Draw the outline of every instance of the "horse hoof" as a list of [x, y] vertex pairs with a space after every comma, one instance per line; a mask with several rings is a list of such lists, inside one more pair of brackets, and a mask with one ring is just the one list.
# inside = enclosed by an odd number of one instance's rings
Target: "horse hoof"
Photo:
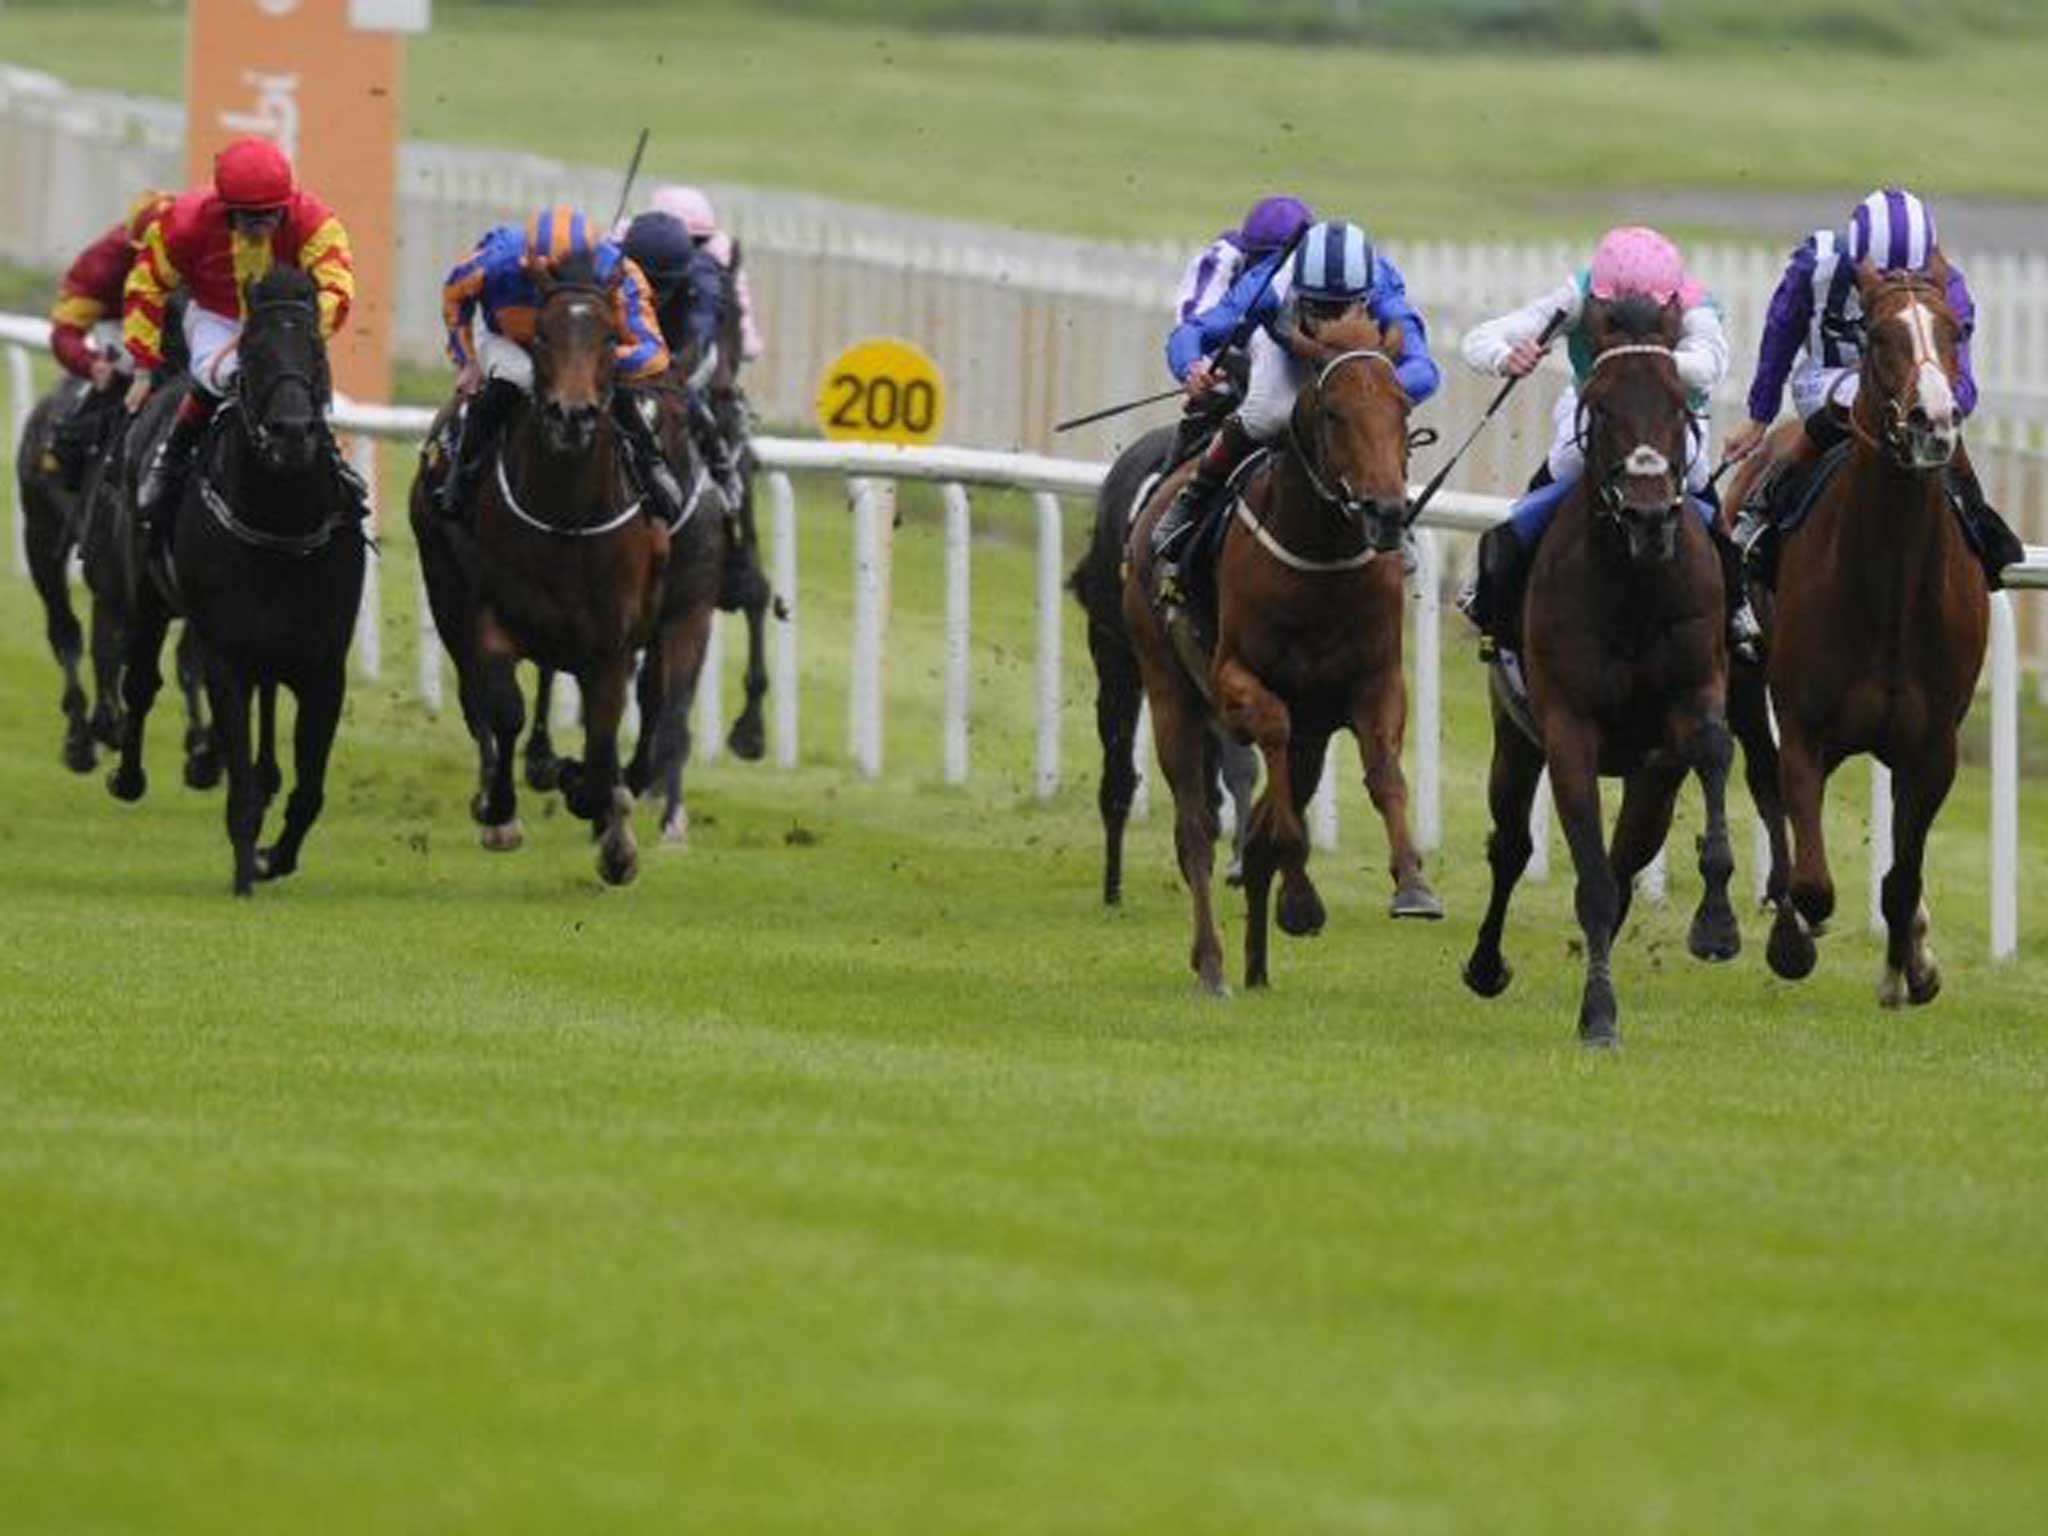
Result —
[[508, 852], [518, 850], [523, 844], [524, 836], [522, 822], [515, 816], [511, 821], [496, 825], [486, 824], [480, 828], [480, 844], [485, 850], [493, 852]]
[[528, 753], [525, 760], [524, 773], [526, 783], [534, 792], [547, 793], [557, 788], [560, 777], [560, 763], [552, 754], [538, 754]]
[[1492, 999], [1502, 994], [1511, 982], [1513, 974], [1511, 967], [1502, 959], [1497, 957], [1489, 964], [1484, 964], [1475, 956], [1467, 961], [1461, 972], [1463, 981], [1472, 992], [1484, 999]]
[[621, 886], [629, 884], [636, 878], [638, 870], [637, 848], [630, 833], [626, 832], [621, 836], [607, 836], [600, 847], [598, 862], [599, 877], [608, 885]]
[[62, 756], [65, 767], [77, 775], [91, 771], [96, 764], [96, 753], [91, 735], [80, 723], [68, 730]]
[[1696, 959], [1712, 962], [1723, 962], [1734, 959], [1741, 951], [1740, 927], [1731, 909], [1711, 913], [1703, 907], [1695, 916], [1688, 933], [1688, 949]]
[[1906, 978], [1907, 986], [1907, 1001], [1913, 1006], [1923, 1006], [1935, 1000], [1942, 988], [1942, 979], [1939, 967], [1930, 961], [1924, 968], [1917, 969], [1909, 967]]
[[192, 753], [186, 757], [183, 772], [183, 781], [188, 788], [197, 791], [205, 791], [216, 787], [221, 777], [221, 763], [217, 754], [209, 747]]
[[145, 796], [147, 785], [147, 772], [138, 766], [132, 773], [124, 767], [117, 767], [108, 774], [106, 781], [109, 791], [116, 799], [129, 803], [136, 803]]
[[259, 849], [255, 853], [255, 880], [265, 882], [285, 878], [296, 872], [297, 864], [296, 856], [282, 852], [279, 845]]
[[1582, 1002], [1578, 1026], [1579, 1039], [1582, 1045], [1595, 1049], [1610, 1049], [1619, 1047], [1618, 1006], [1610, 983], [1602, 981], [1589, 984]]
[[1782, 906], [1773, 924], [1767, 947], [1767, 961], [1773, 973], [1782, 979], [1794, 981], [1803, 980], [1813, 972], [1817, 961], [1817, 950], [1812, 936], [1795, 913]]
[[1232, 995], [1232, 990], [1219, 974], [1212, 978], [1198, 976], [1196, 986], [1202, 996], [1219, 1001], [1228, 1000]]
[[760, 761], [765, 753], [765, 737], [763, 728], [759, 721], [743, 716], [731, 727], [726, 744], [735, 757], [749, 762]]
[[1392, 918], [1399, 919], [1441, 920], [1444, 916], [1444, 905], [1425, 879], [1418, 875], [1399, 885], [1390, 903], [1389, 913]]
[[1309, 937], [1319, 933], [1326, 923], [1326, 911], [1318, 893], [1305, 876], [1297, 882], [1291, 881], [1284, 885], [1276, 909], [1276, 920], [1282, 931], [1293, 937]]

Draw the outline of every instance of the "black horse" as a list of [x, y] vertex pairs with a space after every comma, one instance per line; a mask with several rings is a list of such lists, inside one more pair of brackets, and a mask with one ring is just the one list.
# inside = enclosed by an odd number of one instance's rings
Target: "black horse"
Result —
[[[1098, 495], [1095, 524], [1090, 546], [1069, 576], [1069, 586], [1088, 614], [1088, 642], [1097, 677], [1096, 716], [1104, 763], [1098, 797], [1105, 842], [1104, 904], [1117, 905], [1121, 898], [1123, 838], [1137, 783], [1133, 752], [1144, 694], [1137, 661], [1122, 614], [1124, 560], [1132, 517], [1149, 490], [1173, 466], [1188, 437], [1178, 426], [1160, 426], [1142, 436], [1116, 458]], [[1212, 731], [1209, 749], [1211, 783], [1219, 780], [1234, 804], [1236, 825], [1227, 883], [1242, 884], [1244, 851], [1258, 771], [1257, 753], [1249, 746]]]
[[[203, 645], [205, 678], [228, 773], [226, 824], [233, 852], [233, 890], [247, 896], [256, 880], [280, 878], [296, 870], [303, 840], [322, 809], [328, 760], [345, 698], [347, 654], [364, 582], [366, 545], [354, 496], [341, 480], [325, 436], [331, 388], [313, 281], [297, 268], [279, 267], [247, 286], [236, 396], [220, 408], [176, 510], [167, 556], [138, 583], [124, 688], [128, 717], [120, 762], [108, 785], [121, 800], [138, 800], [147, 789], [142, 756], [148, 712], [159, 685], [159, 654], [175, 600]], [[266, 811], [281, 783], [274, 742], [276, 688], [282, 683], [296, 695], [295, 778], [280, 836], [268, 849], [256, 847]], [[252, 702], [258, 706], [257, 741], [252, 743]]]
[[[94, 726], [108, 739], [113, 728], [113, 702], [104, 691], [91, 718], [81, 676], [85, 634], [70, 600], [68, 565], [80, 539], [86, 484], [68, 483], [59, 446], [67, 431], [74, 431], [90, 408], [91, 389], [85, 380], [67, 377], [32, 408], [16, 450], [17, 503], [23, 519], [23, 537], [32, 580], [44, 608], [46, 638], [65, 678], [60, 705], [66, 724], [62, 761], [75, 772], [88, 772], [94, 764]], [[99, 443], [79, 444], [87, 453], [86, 480], [96, 479]]]

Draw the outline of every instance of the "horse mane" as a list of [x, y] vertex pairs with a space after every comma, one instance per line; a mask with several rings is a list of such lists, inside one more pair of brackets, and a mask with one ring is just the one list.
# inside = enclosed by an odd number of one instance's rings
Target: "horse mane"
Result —
[[1381, 351], [1397, 361], [1401, 357], [1405, 335], [1400, 327], [1383, 327], [1361, 307], [1321, 324], [1313, 336], [1296, 328], [1291, 337], [1292, 350], [1314, 364], [1325, 364], [1342, 353], [1363, 350]]
[[284, 263], [273, 263], [266, 272], [252, 283], [249, 296], [257, 303], [317, 302], [317, 288], [311, 276], [298, 266]]
[[577, 250], [552, 263], [551, 276], [558, 283], [585, 286], [601, 286], [593, 253], [587, 250]]
[[1612, 300], [1595, 301], [1596, 312], [1605, 330], [1631, 343], [1675, 342], [1678, 338], [1674, 305], [1662, 305], [1643, 295], [1625, 295]]

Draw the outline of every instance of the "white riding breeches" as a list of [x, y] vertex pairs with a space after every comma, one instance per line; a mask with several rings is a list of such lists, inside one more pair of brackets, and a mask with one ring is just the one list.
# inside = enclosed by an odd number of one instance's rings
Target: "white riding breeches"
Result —
[[218, 398], [226, 395], [239, 366], [238, 343], [242, 325], [238, 317], [232, 318], [203, 307], [196, 302], [187, 302], [183, 317], [183, 328], [189, 356], [191, 376], [195, 385], [205, 393]]
[[1303, 366], [1262, 328], [1253, 331], [1248, 348], [1250, 367], [1246, 394], [1236, 413], [1250, 438], [1257, 443], [1271, 443], [1287, 425], [1304, 378]]
[[[1553, 412], [1553, 436], [1547, 458], [1552, 478], [1560, 482], [1578, 477], [1583, 473], [1584, 461], [1578, 438], [1578, 397], [1575, 387], [1567, 385], [1556, 401]], [[1695, 493], [1704, 492], [1711, 477], [1711, 422], [1697, 415], [1689, 417], [1685, 474], [1686, 489]]]
[[1846, 411], [1857, 399], [1860, 383], [1860, 366], [1822, 367], [1803, 361], [1789, 381], [1794, 409], [1803, 421], [1831, 402]]
[[90, 343], [95, 352], [109, 360], [116, 374], [124, 377], [132, 376], [135, 367], [133, 359], [123, 344], [123, 330], [121, 321], [117, 318], [98, 321], [91, 328], [88, 334]]
[[489, 329], [479, 321], [472, 329], [472, 341], [480, 369], [486, 379], [505, 380], [530, 396], [534, 383], [534, 366], [531, 356], [522, 345]]

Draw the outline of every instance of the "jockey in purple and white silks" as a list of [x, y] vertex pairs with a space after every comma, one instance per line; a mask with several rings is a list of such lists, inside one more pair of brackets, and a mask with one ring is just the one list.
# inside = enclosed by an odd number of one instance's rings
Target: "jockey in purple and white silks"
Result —
[[1243, 401], [1220, 425], [1189, 480], [1151, 531], [1161, 601], [1180, 602], [1185, 596], [1180, 563], [1184, 549], [1200, 542], [1187, 537], [1220, 509], [1231, 473], [1255, 447], [1275, 440], [1285, 428], [1306, 373], [1282, 337], [1292, 328], [1312, 336], [1320, 325], [1362, 306], [1379, 325], [1399, 328], [1404, 342], [1395, 375], [1413, 403], [1420, 404], [1438, 389], [1441, 375], [1429, 352], [1425, 323], [1407, 300], [1404, 278], [1391, 262], [1376, 253], [1363, 228], [1338, 220], [1310, 225], [1289, 253], [1284, 248], [1246, 266], [1223, 299], [1174, 332], [1168, 355], [1177, 377], [1207, 380], [1213, 373], [1212, 360], [1235, 344], [1248, 347], [1251, 372]]
[[[1736, 461], [1756, 451], [1775, 417], [1789, 378], [1793, 406], [1806, 428], [1770, 472], [1759, 477], [1736, 526], [1736, 540], [1746, 548], [1795, 504], [1808, 470], [1826, 450], [1848, 437], [1847, 414], [1857, 399], [1864, 333], [1856, 270], [1866, 262], [1879, 271], [1927, 272], [1939, 261], [1946, 268], [1945, 295], [1961, 332], [1956, 351], [1955, 401], [1959, 418], [1973, 413], [1979, 395], [1971, 356], [1976, 307], [1963, 271], [1941, 254], [1933, 211], [1913, 193], [1893, 186], [1874, 191], [1853, 209], [1845, 231], [1817, 230], [1794, 250], [1770, 304], [1748, 400], [1748, 421], [1729, 440], [1728, 457]], [[1961, 446], [1948, 471], [1948, 489], [1994, 589], [2002, 584], [2003, 568], [2024, 558], [2024, 548], [1987, 501]]]
[[[1696, 498], [1710, 485], [1710, 397], [1728, 373], [1730, 354], [1717, 301], [1689, 274], [1677, 245], [1655, 230], [1631, 225], [1610, 230], [1596, 246], [1591, 265], [1525, 305], [1471, 329], [1460, 347], [1469, 366], [1492, 375], [1521, 376], [1535, 370], [1544, 355], [1543, 332], [1556, 314], [1563, 317], [1555, 335], [1565, 338], [1573, 379], [1560, 394], [1553, 411], [1553, 435], [1545, 463], [1506, 521], [1482, 535], [1474, 581], [1460, 599], [1460, 607], [1495, 645], [1511, 645], [1522, 587], [1543, 533], [1584, 473], [1579, 404], [1580, 391], [1592, 370], [1595, 358], [1583, 324], [1588, 299], [1643, 298], [1661, 306], [1677, 301], [1682, 307], [1681, 336], [1672, 353], [1679, 378], [1687, 391], [1690, 422], [1684, 484]], [[1755, 626], [1745, 609], [1737, 618], [1744, 629]]]

